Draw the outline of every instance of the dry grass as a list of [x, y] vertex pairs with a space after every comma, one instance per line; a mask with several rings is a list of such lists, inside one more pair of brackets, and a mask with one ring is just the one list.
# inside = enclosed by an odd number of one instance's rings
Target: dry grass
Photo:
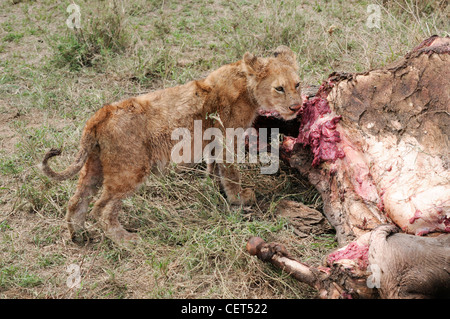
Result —
[[[386, 64], [398, 58], [423, 39], [433, 34], [449, 35], [449, 7], [445, 1], [425, 1], [405, 0], [379, 1], [147, 1], [141, 0], [101, 2], [77, 1], [81, 8], [82, 33], [71, 31], [66, 25], [68, 1], [1, 1], [0, 32], [0, 242], [0, 298], [311, 298], [313, 291], [280, 271], [249, 256], [245, 251], [245, 244], [250, 236], [258, 235], [266, 240], [283, 242], [292, 254], [311, 264], [318, 264], [323, 255], [335, 247], [333, 233], [299, 240], [294, 234], [288, 220], [277, 217], [276, 203], [284, 198], [300, 201], [321, 210], [321, 198], [307, 182], [287, 167], [282, 167], [277, 175], [261, 176], [253, 166], [243, 166], [244, 182], [255, 188], [259, 204], [251, 209], [229, 206], [217, 185], [203, 175], [203, 166], [161, 178], [151, 176], [134, 196], [126, 200], [121, 218], [126, 228], [140, 233], [142, 240], [133, 252], [113, 245], [95, 225], [93, 220], [88, 221], [90, 241], [81, 247], [68, 240], [64, 222], [65, 209], [75, 187], [75, 179], [56, 184], [43, 176], [37, 166], [46, 150], [52, 147], [63, 147], [63, 156], [52, 165], [62, 169], [73, 159], [85, 121], [103, 104], [143, 92], [175, 85], [201, 77], [221, 65], [239, 59], [246, 50], [265, 55], [280, 44], [289, 45], [298, 55], [301, 76], [305, 83], [317, 84], [332, 71], [358, 72]], [[380, 4], [381, 14], [380, 28], [367, 28], [367, 5]], [[70, 275], [66, 270], [71, 263], [81, 266], [81, 287], [69, 289], [66, 283]]]

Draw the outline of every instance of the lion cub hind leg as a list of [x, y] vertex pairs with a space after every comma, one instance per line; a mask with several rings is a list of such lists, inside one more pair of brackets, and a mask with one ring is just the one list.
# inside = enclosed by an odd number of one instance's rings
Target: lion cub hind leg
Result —
[[67, 225], [71, 239], [76, 242], [83, 242], [86, 233], [84, 228], [88, 207], [92, 197], [98, 192], [98, 190], [102, 183], [103, 177], [101, 164], [97, 152], [90, 155], [80, 173], [80, 177], [78, 181], [76, 192], [69, 201], [67, 210], [66, 219]]
[[256, 202], [256, 197], [254, 191], [249, 188], [242, 189], [240, 182], [240, 176], [239, 171], [235, 165], [231, 164], [215, 164], [218, 166], [222, 185], [225, 192], [228, 200], [230, 204], [239, 205], [247, 205], [252, 204]]
[[125, 196], [124, 194], [115, 193], [108, 191], [103, 191], [102, 195], [96, 203], [95, 202], [93, 213], [99, 217], [99, 222], [104, 231], [106, 236], [114, 242], [120, 245], [122, 244], [126, 245], [130, 243], [136, 242], [140, 239], [137, 234], [129, 232], [123, 228], [118, 219], [118, 215], [122, 210], [122, 201]]
[[125, 159], [121, 161], [113, 161], [115, 153], [109, 153], [102, 158], [104, 177], [102, 194], [95, 204], [92, 213], [94, 217], [98, 220], [107, 237], [118, 244], [127, 244], [138, 241], [139, 237], [136, 233], [131, 233], [124, 229], [120, 223], [118, 218], [119, 214], [122, 210], [122, 200], [133, 193], [146, 177], [150, 170], [150, 164], [147, 156], [138, 155], [140, 150], [143, 155], [143, 150], [137, 148], [136, 153], [130, 152], [120, 154], [130, 154], [130, 160]]

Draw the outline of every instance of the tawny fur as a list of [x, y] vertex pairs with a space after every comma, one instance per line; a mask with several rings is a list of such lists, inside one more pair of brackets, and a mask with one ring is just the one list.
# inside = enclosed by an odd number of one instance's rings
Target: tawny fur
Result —
[[[96, 112], [88, 121], [82, 134], [79, 151], [74, 162], [63, 172], [55, 172], [48, 166], [48, 159], [61, 153], [53, 149], [46, 154], [42, 163], [43, 171], [47, 176], [60, 181], [72, 177], [81, 170], [76, 192], [69, 202], [66, 218], [70, 235], [74, 238], [77, 234], [82, 233], [90, 200], [102, 185], [102, 193], [94, 205], [92, 213], [99, 220], [108, 237], [118, 242], [138, 239], [137, 235], [126, 231], [118, 221], [118, 216], [123, 198], [131, 194], [150, 172], [162, 170], [170, 161], [171, 150], [175, 143], [170, 136], [175, 128], [188, 128], [193, 139], [194, 120], [201, 120], [203, 131], [210, 127], [225, 128], [246, 128], [250, 127], [259, 109], [278, 111], [285, 120], [294, 118], [301, 104], [298, 70], [294, 53], [288, 47], [280, 46], [275, 51], [275, 56], [267, 58], [257, 57], [249, 53], [245, 54], [243, 60], [221, 67], [202, 80], [188, 82], [183, 85], [154, 92], [106, 105]], [[256, 199], [252, 189], [241, 189], [239, 173], [235, 166], [217, 163], [215, 168], [209, 167], [209, 171], [218, 173], [229, 202], [233, 204], [250, 204]], [[207, 115], [216, 114], [221, 120], [223, 127]], [[210, 142], [205, 140], [203, 147]], [[282, 87], [282, 92], [276, 89]]]

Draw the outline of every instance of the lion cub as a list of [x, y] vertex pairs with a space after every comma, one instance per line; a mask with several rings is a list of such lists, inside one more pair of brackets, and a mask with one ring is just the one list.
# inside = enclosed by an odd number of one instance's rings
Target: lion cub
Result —
[[[171, 138], [171, 133], [177, 128], [187, 128], [192, 132], [195, 120], [202, 120], [202, 130], [212, 127], [219, 127], [217, 122], [207, 116], [216, 113], [221, 120], [222, 128], [247, 128], [251, 126], [258, 110], [277, 111], [285, 120], [294, 119], [301, 106], [300, 82], [295, 54], [286, 46], [281, 46], [276, 49], [273, 57], [264, 58], [255, 56], [247, 52], [240, 61], [223, 66], [202, 80], [192, 81], [180, 86], [157, 91], [103, 106], [87, 122], [82, 134], [79, 151], [73, 163], [62, 172], [55, 172], [48, 165], [48, 159], [61, 154], [59, 150], [52, 149], [45, 156], [42, 163], [43, 172], [49, 177], [59, 181], [65, 180], [80, 172], [80, 176], [75, 194], [69, 201], [66, 218], [70, 235], [73, 240], [83, 233], [86, 214], [91, 199], [102, 185], [102, 193], [94, 205], [92, 213], [99, 221], [107, 236], [115, 242], [125, 242], [137, 240], [138, 236], [125, 230], [118, 219], [123, 199], [131, 194], [150, 172], [163, 168], [170, 162], [171, 150], [175, 143]], [[215, 163], [214, 169], [208, 164], [208, 169], [218, 173], [229, 202], [233, 204], [248, 204], [255, 200], [254, 192], [250, 189], [241, 189], [239, 173], [234, 165]]]

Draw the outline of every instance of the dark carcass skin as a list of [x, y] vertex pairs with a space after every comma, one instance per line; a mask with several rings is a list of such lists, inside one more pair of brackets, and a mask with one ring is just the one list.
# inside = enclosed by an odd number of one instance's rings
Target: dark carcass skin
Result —
[[[285, 137], [281, 149], [283, 159], [304, 174], [320, 193], [324, 202], [323, 212], [336, 231], [336, 237], [341, 248], [328, 256], [325, 265], [319, 269], [308, 268], [315, 274], [312, 285], [317, 288], [322, 298], [347, 298], [366, 297], [401, 298], [450, 296], [450, 169], [449, 146], [450, 124], [450, 39], [433, 36], [423, 42], [400, 60], [386, 67], [357, 74], [333, 73], [322, 85], [314, 96], [306, 100], [299, 114], [299, 134]], [[281, 254], [275, 244], [262, 244], [259, 240], [260, 248], [275, 252], [270, 259]]]

